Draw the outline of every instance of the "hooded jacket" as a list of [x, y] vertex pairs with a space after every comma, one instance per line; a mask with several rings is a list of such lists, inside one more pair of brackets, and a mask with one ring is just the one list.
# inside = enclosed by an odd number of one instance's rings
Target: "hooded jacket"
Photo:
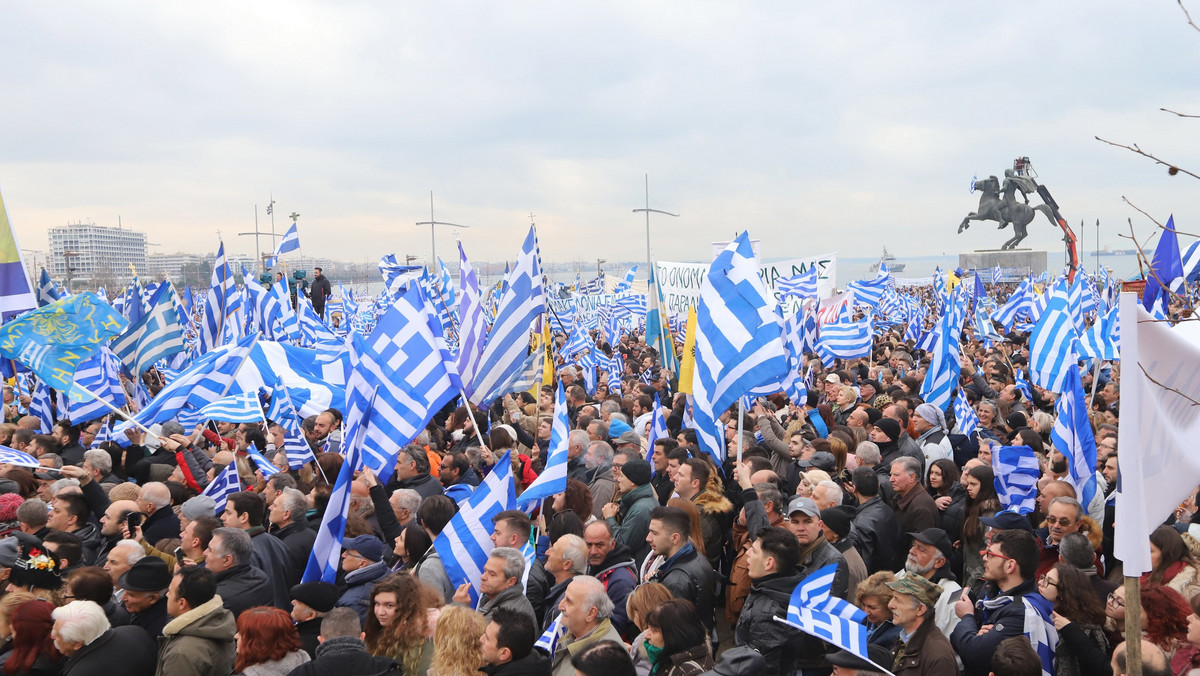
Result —
[[336, 603], [337, 607], [350, 607], [358, 613], [361, 622], [366, 622], [371, 589], [377, 581], [388, 575], [390, 571], [385, 561], [379, 561], [362, 568], [352, 571], [345, 576], [346, 589]]
[[640, 565], [649, 552], [649, 545], [646, 539], [649, 531], [650, 513], [658, 504], [653, 487], [649, 483], [636, 487], [620, 498], [619, 524], [617, 518], [606, 519], [615, 538], [631, 552], [636, 564]]
[[633, 628], [628, 619], [626, 607], [627, 596], [637, 587], [637, 567], [628, 548], [619, 541], [600, 564], [596, 566], [589, 566], [589, 574], [604, 584], [607, 595], [614, 605], [611, 620], [614, 626], [623, 636]]
[[378, 657], [370, 655], [361, 639], [357, 637], [333, 637], [316, 647], [316, 658], [290, 671], [289, 676], [389, 676], [403, 674], [402, 669], [394, 659], [387, 657]]
[[224, 601], [225, 608], [231, 612], [235, 619], [243, 611], [249, 608], [262, 605], [272, 606], [273, 598], [272, 590], [266, 573], [248, 564], [238, 564], [224, 571], [215, 574], [217, 593]]
[[157, 676], [226, 676], [233, 672], [236, 654], [235, 638], [236, 624], [234, 615], [224, 608], [221, 596], [217, 595], [205, 603], [184, 613], [167, 624], [159, 641]]
[[734, 515], [734, 504], [723, 495], [715, 491], [704, 490], [691, 499], [699, 510], [705, 553], [711, 568], [715, 571], [720, 569], [724, 551], [725, 535], [731, 528]]

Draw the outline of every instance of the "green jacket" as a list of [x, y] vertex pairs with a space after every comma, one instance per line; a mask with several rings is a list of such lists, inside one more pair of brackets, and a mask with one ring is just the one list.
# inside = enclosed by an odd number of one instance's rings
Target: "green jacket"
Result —
[[207, 602], [175, 618], [165, 626], [159, 641], [157, 676], [227, 676], [233, 672], [236, 653], [235, 637], [236, 623], [233, 614], [224, 608], [222, 599], [217, 595]]
[[651, 511], [659, 505], [652, 485], [648, 483], [634, 489], [621, 497], [619, 514], [620, 522], [615, 518], [607, 519], [617, 541], [627, 547], [639, 567], [649, 551], [649, 545], [646, 540], [648, 533]]

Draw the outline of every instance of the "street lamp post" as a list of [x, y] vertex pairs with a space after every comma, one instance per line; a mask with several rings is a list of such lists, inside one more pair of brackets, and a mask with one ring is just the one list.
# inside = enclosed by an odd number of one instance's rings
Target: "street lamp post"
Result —
[[[654, 268], [651, 254], [650, 235], [650, 214], [655, 213], [678, 218], [679, 214], [657, 209], [652, 209], [649, 203], [648, 180], [648, 174], [645, 174], [645, 207], [640, 209], [634, 209], [633, 213], [645, 212], [646, 220], [646, 234], [647, 264], [649, 268], [649, 279], [652, 283], [648, 285], [648, 294], [652, 296], [650, 302], [658, 307], [657, 281], [655, 281]], [[663, 340], [663, 347], [666, 348], [669, 335], [665, 331], [665, 317], [661, 307], [659, 307], [660, 316], [659, 327], [659, 339]], [[663, 366], [666, 366], [665, 351], [660, 351], [660, 360]]]
[[437, 263], [436, 250], [436, 226], [440, 225], [455, 228], [469, 228], [469, 226], [447, 222], [437, 221], [434, 216], [434, 202], [433, 191], [430, 191], [430, 221], [424, 222], [417, 222], [416, 225], [421, 226], [428, 225], [431, 229], [431, 254], [430, 269], [434, 270]]

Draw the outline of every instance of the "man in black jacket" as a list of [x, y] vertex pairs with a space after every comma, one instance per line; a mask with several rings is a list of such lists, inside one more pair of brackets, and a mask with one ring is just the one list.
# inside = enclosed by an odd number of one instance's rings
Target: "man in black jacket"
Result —
[[307, 512], [308, 505], [304, 494], [294, 488], [284, 488], [271, 504], [269, 508], [268, 518], [274, 529], [270, 534], [281, 541], [288, 550], [292, 579], [299, 580], [305, 569], [316, 538], [316, 532], [308, 527]]
[[859, 505], [856, 511], [851, 535], [869, 573], [885, 570], [897, 570], [901, 552], [901, 535], [895, 511], [879, 497], [880, 478], [872, 468], [860, 467], [853, 471], [851, 484], [847, 485], [858, 498]]
[[653, 581], [659, 582], [668, 588], [674, 597], [688, 600], [692, 602], [710, 634], [714, 621], [714, 603], [716, 576], [707, 559], [698, 552], [688, 540], [691, 530], [691, 519], [682, 508], [659, 506], [651, 512], [649, 533], [647, 539], [651, 545], [652, 553], [663, 557], [664, 561], [653, 576]]
[[796, 568], [801, 554], [801, 548], [794, 535], [784, 528], [767, 527], [760, 530], [748, 550], [747, 561], [752, 585], [735, 629], [736, 644], [752, 647], [762, 655], [765, 661], [763, 676], [771, 676], [795, 673], [797, 658], [802, 649], [817, 657], [822, 655], [821, 641], [774, 619], [786, 616], [791, 593], [803, 579]]
[[52, 634], [56, 648], [68, 659], [61, 672], [73, 676], [107, 676], [114, 672], [114, 665], [120, 665], [120, 672], [129, 676], [152, 676], [156, 669], [156, 645], [139, 627], [125, 626], [110, 628], [103, 610], [95, 602], [79, 600], [55, 609], [52, 614], [54, 621]]
[[796, 496], [789, 502], [787, 528], [795, 537], [801, 549], [796, 567], [802, 577], [806, 577], [813, 572], [828, 565], [836, 565], [836, 570], [831, 589], [831, 596], [845, 599], [850, 595], [848, 587], [849, 571], [845, 559], [835, 546], [826, 540], [822, 526], [820, 511], [813, 499]]
[[292, 609], [290, 615], [295, 622], [302, 646], [312, 659], [316, 659], [316, 652], [320, 643], [320, 637], [323, 620], [335, 607], [338, 597], [337, 589], [333, 584], [321, 581], [315, 581], [292, 586]]
[[215, 574], [216, 591], [224, 605], [236, 618], [243, 610], [256, 606], [273, 604], [272, 588], [265, 572], [249, 564], [254, 551], [249, 535], [240, 529], [224, 527], [214, 530], [208, 547], [205, 551], [205, 567]]
[[268, 575], [273, 594], [273, 606], [284, 610], [290, 607], [290, 588], [299, 582], [304, 568], [294, 569], [292, 562], [292, 553], [282, 540], [267, 533], [264, 527], [265, 503], [259, 494], [249, 491], [242, 491], [228, 497], [221, 518], [225, 526], [244, 530], [251, 539], [253, 553], [249, 562]]
[[500, 608], [494, 614], [480, 640], [481, 653], [485, 664], [480, 670], [491, 676], [550, 676], [550, 662], [542, 652], [532, 649], [538, 635], [536, 629], [523, 614]]
[[433, 477], [430, 473], [430, 463], [424, 448], [416, 445], [409, 445], [402, 449], [398, 455], [394, 476], [388, 487], [390, 492], [405, 488], [415, 490], [423, 499], [430, 496], [443, 494], [443, 487], [438, 479]]
[[310, 286], [309, 292], [314, 311], [318, 316], [323, 317], [323, 315], [326, 299], [332, 295], [331, 285], [329, 281], [323, 274], [323, 270], [319, 267], [314, 267], [314, 278]]
[[316, 656], [312, 661], [303, 664], [289, 672], [289, 676], [348, 676], [360, 674], [387, 676], [404, 674], [399, 665], [393, 658], [372, 656], [367, 650], [362, 638], [362, 629], [357, 613], [351, 608], [333, 608], [322, 620]]

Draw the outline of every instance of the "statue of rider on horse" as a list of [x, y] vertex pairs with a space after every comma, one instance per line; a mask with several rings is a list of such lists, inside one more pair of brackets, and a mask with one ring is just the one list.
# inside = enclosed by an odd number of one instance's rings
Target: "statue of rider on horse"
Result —
[[[1053, 207], [1047, 204], [1029, 205], [1029, 193], [1035, 193], [1046, 198], [1036, 181], [1036, 176], [1028, 157], [1016, 158], [1012, 169], [1004, 170], [1005, 178], [1002, 185], [995, 175], [972, 183], [972, 192], [979, 190], [981, 194], [977, 210], [967, 215], [958, 227], [958, 234], [969, 228], [970, 221], [994, 221], [999, 223], [999, 230], [1011, 223], [1015, 234], [1000, 247], [1004, 250], [1014, 249], [1028, 234], [1027, 226], [1033, 221], [1037, 212], [1043, 213], [1055, 227], [1060, 226]], [[1018, 190], [1021, 194], [1021, 202], [1015, 198]]]

